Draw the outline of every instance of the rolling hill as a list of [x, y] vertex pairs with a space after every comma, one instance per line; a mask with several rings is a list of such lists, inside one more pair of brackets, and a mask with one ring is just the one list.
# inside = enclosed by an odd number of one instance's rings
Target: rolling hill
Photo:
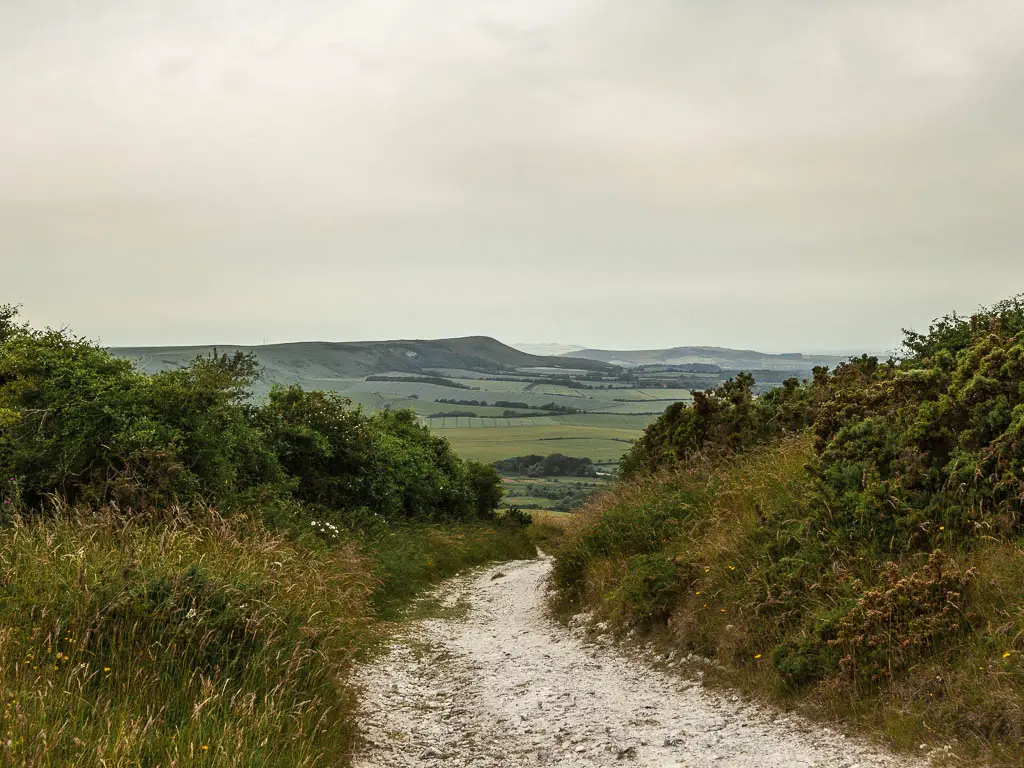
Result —
[[832, 367], [846, 360], [846, 356], [828, 355], [807, 355], [800, 353], [769, 354], [750, 350], [739, 350], [717, 347], [695, 346], [683, 346], [664, 349], [636, 350], [619, 350], [585, 349], [566, 352], [559, 356], [566, 358], [594, 360], [622, 367], [633, 367], [655, 365], [679, 366], [684, 365], [713, 365], [725, 370], [760, 370], [808, 372], [815, 366], [824, 365]]
[[488, 374], [514, 373], [531, 369], [553, 369], [591, 373], [611, 373], [615, 367], [600, 361], [527, 354], [489, 337], [472, 336], [437, 340], [406, 340], [359, 342], [301, 342], [258, 346], [220, 345], [160, 347], [111, 348], [111, 354], [130, 360], [142, 369], [150, 373], [182, 366], [198, 356], [208, 354], [214, 350], [230, 353], [238, 350], [256, 355], [270, 382], [279, 384], [336, 379], [357, 379], [387, 373], [422, 374], [448, 370]]

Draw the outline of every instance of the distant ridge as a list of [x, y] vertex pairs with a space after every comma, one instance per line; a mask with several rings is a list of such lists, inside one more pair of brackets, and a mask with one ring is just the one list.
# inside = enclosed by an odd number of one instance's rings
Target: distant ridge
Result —
[[566, 358], [595, 360], [623, 367], [634, 367], [644, 365], [672, 365], [705, 364], [716, 365], [724, 369], [777, 370], [810, 371], [814, 366], [823, 365], [832, 367], [848, 359], [844, 356], [832, 355], [807, 355], [798, 352], [775, 354], [708, 346], [681, 346], [664, 349], [632, 350], [616, 350], [586, 349], [564, 353], [561, 357]]
[[549, 368], [595, 372], [610, 372], [615, 366], [600, 361], [527, 354], [486, 335], [434, 340], [399, 340], [356, 342], [304, 342], [251, 346], [233, 344], [165, 347], [116, 347], [109, 350], [116, 356], [130, 360], [140, 368], [150, 373], [180, 367], [198, 356], [207, 355], [215, 349], [225, 353], [240, 351], [254, 354], [264, 369], [268, 380], [279, 383], [301, 379], [363, 378], [370, 375], [396, 372], [414, 374], [445, 369], [495, 373], [525, 368]]

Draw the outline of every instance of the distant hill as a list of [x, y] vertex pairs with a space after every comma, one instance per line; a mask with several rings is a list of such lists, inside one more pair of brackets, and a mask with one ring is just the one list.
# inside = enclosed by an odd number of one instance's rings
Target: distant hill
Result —
[[556, 343], [537, 343], [525, 342], [523, 343], [514, 343], [512, 347], [529, 354], [548, 356], [555, 356], [564, 355], [570, 352], [575, 352], [585, 348], [579, 345]]
[[646, 350], [613, 350], [585, 349], [563, 353], [561, 357], [566, 358], [595, 360], [622, 367], [632, 367], [654, 365], [668, 365], [672, 366], [700, 364], [714, 365], [726, 370], [762, 370], [808, 372], [815, 366], [822, 365], [833, 367], [846, 360], [844, 356], [824, 355], [805, 355], [801, 353], [770, 354], [749, 350], [739, 350], [716, 347], [693, 346]]
[[217, 345], [170, 347], [135, 347], [111, 348], [111, 354], [130, 360], [148, 373], [180, 367], [200, 355], [207, 355], [215, 349], [226, 354], [237, 350], [254, 354], [262, 365], [266, 382], [283, 384], [313, 382], [313, 386], [323, 386], [324, 381], [360, 379], [376, 374], [396, 373], [421, 374], [437, 371], [461, 371], [491, 374], [544, 369], [606, 373], [614, 370], [614, 366], [599, 361], [527, 354], [489, 337], [474, 336], [436, 340], [405, 340], [366, 342], [300, 342], [259, 346]]

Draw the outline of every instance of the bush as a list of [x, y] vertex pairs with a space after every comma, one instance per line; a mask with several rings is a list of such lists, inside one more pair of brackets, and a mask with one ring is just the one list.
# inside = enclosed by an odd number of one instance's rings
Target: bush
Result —
[[627, 612], [628, 620], [642, 627], [648, 628], [654, 624], [665, 622], [675, 607], [679, 597], [687, 584], [670, 553], [660, 552], [653, 554], [639, 554], [629, 558], [624, 574], [612, 599]]
[[513, 506], [505, 509], [500, 519], [506, 526], [517, 527], [527, 527], [533, 524], [533, 516], [529, 511], [525, 511], [517, 507]]
[[473, 461], [467, 462], [468, 482], [474, 498], [477, 516], [481, 518], [493, 517], [494, 512], [500, 504], [504, 496], [504, 487], [502, 479], [494, 467]]
[[907, 333], [902, 355], [884, 362], [866, 355], [756, 398], [746, 376], [668, 409], [622, 461], [625, 480], [587, 505], [558, 546], [554, 580], [564, 610], [588, 610], [617, 626], [653, 629], [661, 642], [714, 658], [706, 678], [796, 702], [831, 719], [843, 717], [882, 731], [904, 744], [957, 739], [972, 765], [984, 757], [1020, 766], [1019, 742], [1024, 736], [1024, 345], [1024, 303], [1017, 298], [963, 319], [955, 314], [937, 321], [926, 334]]
[[147, 511], [178, 503], [213, 502], [228, 510], [256, 504], [269, 510], [271, 519], [303, 516], [290, 500], [310, 506], [306, 520], [328, 517], [357, 523], [366, 517], [361, 510], [392, 520], [466, 520], [488, 514], [497, 504], [499, 487], [485, 470], [467, 467], [446, 442], [418, 423], [411, 410], [367, 416], [338, 394], [274, 388], [263, 406], [251, 404], [249, 391], [258, 373], [255, 358], [243, 354], [202, 356], [184, 368], [146, 376], [92, 343], [60, 331], [36, 331], [16, 323], [16, 313], [9, 307], [0, 310], [0, 477], [4, 478], [3, 499], [13, 501], [15, 489], [21, 508], [39, 510], [51, 496], [71, 503], [112, 504]]

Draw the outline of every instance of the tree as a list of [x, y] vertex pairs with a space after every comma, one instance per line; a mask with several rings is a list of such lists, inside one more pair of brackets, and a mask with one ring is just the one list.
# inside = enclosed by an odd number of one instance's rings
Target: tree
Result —
[[493, 512], [500, 504], [504, 496], [504, 488], [502, 479], [494, 467], [479, 462], [469, 461], [467, 465], [469, 483], [474, 495], [477, 514], [482, 518], [493, 517]]

